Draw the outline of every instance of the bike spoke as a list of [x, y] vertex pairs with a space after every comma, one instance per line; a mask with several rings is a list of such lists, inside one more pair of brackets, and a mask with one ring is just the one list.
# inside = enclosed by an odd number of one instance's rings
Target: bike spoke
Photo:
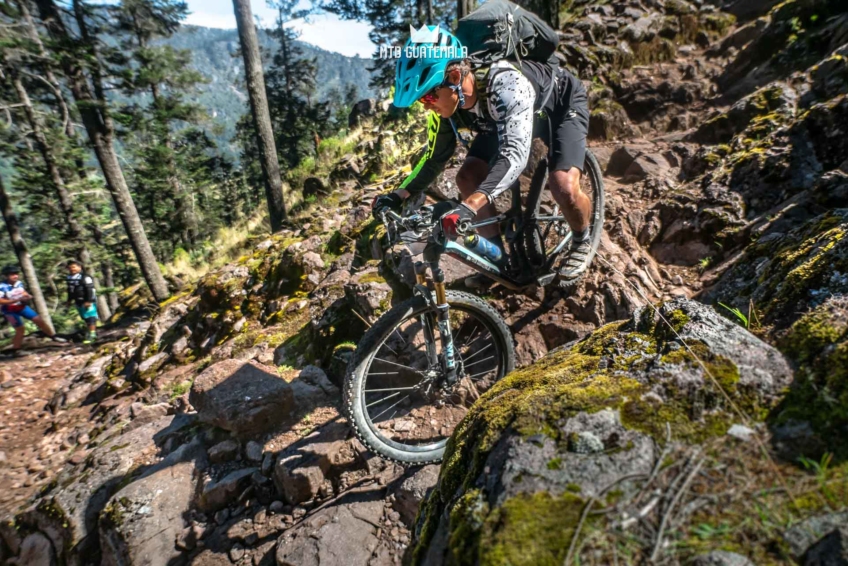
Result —
[[422, 371], [405, 365], [396, 363], [391, 361], [380, 358], [375, 357], [374, 360], [383, 362], [388, 364], [397, 366], [402, 368], [407, 369], [419, 374], [423, 375]]
[[467, 368], [472, 366], [495, 358], [494, 354], [493, 356], [479, 360], [476, 361], [470, 364], [464, 364], [464, 366], [467, 370]]
[[400, 392], [397, 392], [390, 395], [388, 395], [378, 400], [371, 403], [365, 405], [366, 408], [379, 404], [388, 400], [398, 395], [400, 395]]
[[472, 345], [483, 336], [483, 334], [479, 334], [473, 341], [468, 344], [464, 345], [466, 348], [470, 348], [471, 344]]
[[467, 358], [466, 357], [466, 361], [468, 361], [472, 359], [481, 353], [485, 351], [493, 346], [493, 343], [489, 343], [488, 345], [481, 349], [476, 352]]
[[488, 374], [495, 370], [497, 368], [491, 368], [493, 369], [486, 370], [482, 372], [469, 376], [467, 376], [469, 380], [470, 379], [474, 379], [474, 378]]
[[400, 375], [400, 372], [379, 372], [375, 373], [370, 373], [366, 374], [369, 376], [373, 376], [394, 375]]
[[372, 422], [393, 408], [405, 400], [409, 398], [409, 394], [405, 396], [398, 401], [377, 415], [373, 417], [371, 417]]
[[400, 391], [413, 390], [418, 388], [418, 385], [410, 387], [389, 388], [371, 389], [363, 390], [364, 393], [387, 392], [388, 391]]

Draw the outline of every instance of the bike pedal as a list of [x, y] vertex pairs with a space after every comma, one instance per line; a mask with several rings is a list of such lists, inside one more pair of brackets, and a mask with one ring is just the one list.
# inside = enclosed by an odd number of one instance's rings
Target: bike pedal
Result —
[[537, 278], [537, 282], [539, 286], [545, 286], [549, 284], [556, 277], [556, 273], [548, 273], [550, 274], [543, 275]]

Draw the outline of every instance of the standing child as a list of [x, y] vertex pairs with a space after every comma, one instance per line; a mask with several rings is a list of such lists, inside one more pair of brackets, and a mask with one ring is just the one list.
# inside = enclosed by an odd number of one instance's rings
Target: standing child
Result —
[[98, 319], [98, 312], [96, 306], [96, 293], [93, 278], [84, 273], [82, 264], [74, 259], [67, 261], [67, 268], [69, 272], [67, 277], [68, 305], [74, 304], [80, 317], [82, 318], [88, 329], [88, 334], [83, 343], [88, 344], [94, 343], [97, 337], [96, 326]]
[[2, 273], [5, 280], [0, 283], [0, 311], [15, 330], [15, 334], [12, 347], [13, 355], [18, 355], [21, 348], [24, 336], [24, 319], [31, 320], [46, 335], [56, 342], [66, 342], [57, 336], [37, 313], [25, 303], [33, 298], [25, 289], [23, 284], [20, 280], [20, 269], [16, 266], [10, 265], [3, 268]]

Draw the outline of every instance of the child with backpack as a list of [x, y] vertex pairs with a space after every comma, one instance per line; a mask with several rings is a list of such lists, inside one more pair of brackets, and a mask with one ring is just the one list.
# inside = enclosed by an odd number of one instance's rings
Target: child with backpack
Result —
[[[394, 105], [405, 109], [419, 100], [430, 113], [428, 119], [428, 148], [421, 160], [396, 191], [377, 197], [372, 205], [375, 215], [385, 208], [399, 210], [405, 198], [423, 191], [438, 177], [455, 150], [457, 139], [469, 148], [466, 158], [455, 178], [464, 201], [441, 217], [442, 230], [455, 239], [457, 225], [464, 220], [488, 218], [495, 215], [494, 199], [513, 185], [527, 164], [534, 132], [545, 138], [549, 147], [550, 189], [574, 235], [559, 274], [562, 281], [573, 282], [587, 270], [591, 252], [590, 231], [591, 201], [579, 188], [585, 157], [589, 118], [588, 99], [581, 81], [557, 65], [554, 54], [558, 41], [556, 33], [537, 17], [507, 0], [488, 0], [479, 9], [460, 20], [456, 35], [433, 25], [428, 28], [435, 37], [430, 50], [416, 50], [426, 56], [411, 58], [405, 48], [397, 62]], [[497, 223], [479, 228], [479, 234], [504, 250]], [[469, 58], [458, 60], [442, 57], [440, 53], [454, 53], [466, 46]]]
[[16, 266], [10, 265], [3, 268], [2, 273], [4, 281], [0, 282], [0, 310], [7, 321], [15, 330], [12, 346], [12, 355], [20, 355], [25, 330], [24, 325], [24, 319], [32, 321], [44, 334], [56, 342], [65, 342], [65, 340], [59, 337], [32, 308], [27, 305], [28, 301], [32, 300], [32, 296], [26, 291], [23, 283], [20, 279], [20, 269]]
[[73, 259], [67, 262], [68, 275], [66, 280], [67, 286], [67, 302], [69, 306], [73, 304], [81, 318], [87, 327], [88, 333], [83, 343], [88, 344], [94, 343], [97, 339], [96, 326], [98, 319], [98, 313], [96, 305], [96, 292], [93, 278], [84, 272], [82, 264]]

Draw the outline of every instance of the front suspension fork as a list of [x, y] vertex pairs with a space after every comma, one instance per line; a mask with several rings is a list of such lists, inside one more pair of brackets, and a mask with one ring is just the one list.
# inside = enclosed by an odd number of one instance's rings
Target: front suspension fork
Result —
[[442, 345], [442, 360], [444, 374], [447, 386], [453, 386], [457, 379], [457, 372], [456, 355], [450, 326], [449, 313], [449, 306], [446, 299], [445, 280], [444, 273], [437, 262], [433, 262], [430, 267], [433, 278], [437, 312], [436, 317]]

